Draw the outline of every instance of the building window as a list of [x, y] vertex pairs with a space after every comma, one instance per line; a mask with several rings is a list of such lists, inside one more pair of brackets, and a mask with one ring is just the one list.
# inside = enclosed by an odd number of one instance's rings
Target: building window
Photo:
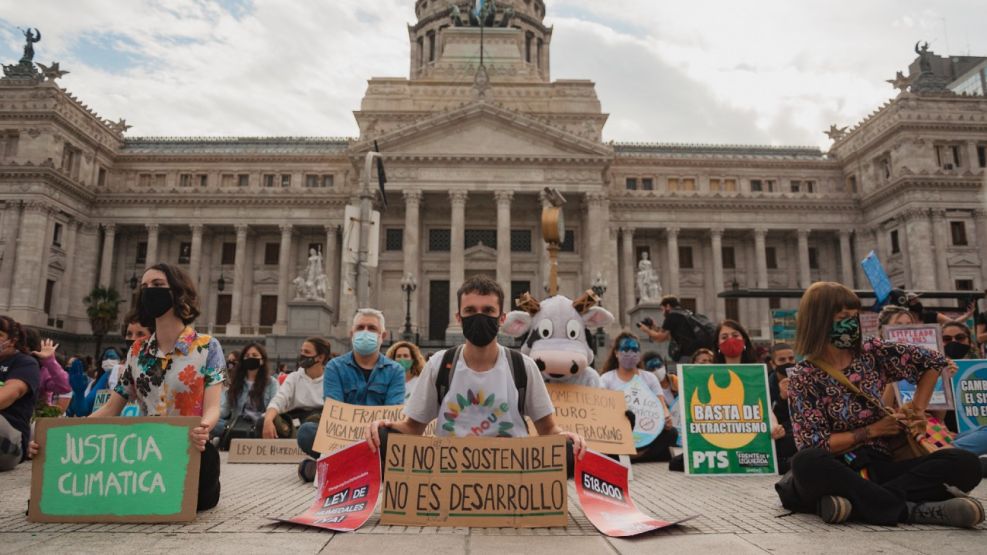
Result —
[[235, 182], [235, 175], [231, 174], [222, 174], [221, 179], [221, 187], [232, 187]]
[[637, 178], [627, 178], [626, 181], [626, 190], [628, 190], [633, 191], [638, 189], [637, 180]]
[[46, 284], [44, 302], [44, 312], [49, 315], [53, 314], [52, 313], [52, 305], [54, 288], [56, 282], [53, 280], [47, 280]]
[[138, 182], [139, 186], [144, 187], [150, 187], [152, 182], [152, 175], [148, 173], [142, 173], [144, 174], [139, 174], [138, 178]]
[[899, 235], [898, 230], [893, 230], [890, 232], [891, 254], [896, 254], [900, 253]]
[[332, 174], [322, 175], [322, 187], [328, 188], [334, 186], [334, 177]]
[[855, 175], [851, 175], [847, 177], [846, 184], [846, 188], [848, 193], [854, 194], [858, 193], [857, 180]]
[[248, 187], [249, 185], [249, 174], [239, 174], [238, 177], [238, 186], [241, 187]]
[[817, 270], [819, 269], [818, 251], [815, 247], [811, 247], [808, 249], [809, 265], [810, 269]]
[[953, 246], [968, 246], [968, 242], [967, 237], [965, 223], [961, 221], [952, 221], [950, 224], [950, 228]]
[[645, 191], [654, 191], [654, 178], [642, 178], [641, 183], [641, 189]]
[[429, 57], [428, 58], [429, 62], [434, 62], [436, 58], [436, 35], [434, 31], [429, 31], [427, 34], [428, 43]]
[[769, 310], [777, 310], [781, 309], [781, 299], [778, 297], [769, 297]]
[[888, 181], [891, 177], [891, 161], [889, 155], [886, 155], [879, 158], [875, 162], [880, 176], [883, 181]]
[[736, 179], [726, 179], [712, 178], [710, 181], [710, 192], [736, 192]]
[[446, 228], [444, 229], [429, 229], [429, 251], [436, 252], [449, 252], [451, 249], [451, 230]]
[[971, 279], [956, 279], [955, 282], [955, 287], [957, 291], [974, 291], [974, 281]]
[[385, 234], [385, 251], [403, 251], [403, 240], [404, 230], [401, 228], [387, 228]]
[[692, 247], [688, 246], [679, 246], [679, 265], [680, 269], [694, 269], [693, 252]]
[[272, 326], [276, 323], [277, 317], [278, 295], [260, 295], [260, 301], [259, 326]]
[[327, 175], [307, 174], [305, 180], [305, 186], [309, 188], [315, 188], [322, 187], [324, 188], [333, 186], [333, 175]]
[[696, 183], [694, 178], [685, 178], [681, 180], [680, 187], [680, 191], [696, 191]]
[[764, 188], [763, 180], [751, 180], [750, 184], [752, 192], [763, 192]]
[[815, 192], [815, 181], [811, 180], [807, 180], [803, 182], [803, 192], [811, 194]]
[[531, 231], [526, 229], [511, 229], [511, 252], [531, 252], [532, 248], [532, 238]]
[[98, 171], [97, 186], [105, 186], [107, 178], [107, 170], [101, 166]]
[[19, 138], [19, 134], [15, 132], [8, 132], [7, 134], [0, 136], [0, 141], [2, 141], [2, 148], [0, 150], [5, 158], [11, 158], [16, 156], [17, 154]]
[[667, 183], [667, 191], [671, 192], [675, 192], [679, 190], [679, 178], [668, 178]]
[[698, 312], [697, 305], [697, 300], [694, 298], [681, 298], [680, 301], [682, 308], [691, 312]]
[[283, 188], [287, 188], [291, 186], [292, 181], [291, 176], [290, 174], [282, 174], [281, 177], [281, 185]]
[[280, 243], [265, 243], [264, 260], [264, 265], [279, 265], [280, 247]]
[[517, 281], [511, 281], [510, 299], [505, 299], [505, 302], [508, 306], [508, 310], [514, 307], [514, 301], [519, 298], [525, 293], [531, 293], [530, 281], [523, 281], [519, 280]]
[[61, 247], [62, 241], [62, 235], [63, 227], [61, 223], [56, 222], [54, 225], [53, 236], [52, 241], [52, 245], [57, 247]]
[[63, 154], [61, 166], [61, 170], [68, 174], [73, 178], [77, 178], [78, 177], [81, 164], [82, 153], [81, 149], [76, 148], [66, 141], [63, 147]]
[[208, 175], [206, 174], [198, 174], [197, 177], [198, 185], [201, 187], [207, 187], [208, 185]]
[[765, 251], [766, 257], [766, 265], [768, 269], [778, 269], [777, 249], [774, 247], [766, 247]]
[[309, 174], [305, 176], [305, 186], [310, 188], [314, 188], [319, 187], [320, 179], [318, 175]]
[[181, 242], [180, 244], [179, 255], [178, 260], [179, 264], [186, 264], [190, 263], [191, 251], [191, 242]]
[[424, 37], [418, 37], [417, 41], [417, 45], [419, 53], [419, 66], [424, 66], [424, 50], [425, 52], [424, 43]]
[[725, 309], [725, 318], [729, 320], [740, 321], [739, 299], [735, 298], [729, 298], [724, 301]]
[[721, 248], [722, 266], [725, 269], [736, 269], [735, 251], [734, 247], [730, 246], [725, 246]]
[[960, 145], [935, 145], [935, 152], [938, 166], [944, 170], [953, 170], [961, 167]]
[[192, 174], [180, 174], [179, 179], [179, 185], [182, 187], [191, 187], [192, 183]]
[[263, 174], [263, 186], [269, 188], [273, 188], [275, 184], [275, 174]]
[[135, 264], [145, 264], [147, 260], [147, 242], [142, 241], [137, 243], [137, 250], [135, 260]]
[[480, 229], [467, 229], [465, 232], [465, 248], [470, 248], [481, 244], [484, 246], [496, 249], [497, 247], [497, 237], [496, 230]]
[[560, 252], [574, 253], [576, 248], [575, 241], [575, 232], [572, 230], [566, 230], [564, 240], [560, 246]]
[[976, 150], [978, 159], [978, 163], [980, 168], [987, 168], [987, 145], [977, 145]]
[[224, 242], [222, 245], [221, 264], [226, 265], [231, 265], [235, 264], [236, 258], [236, 242]]

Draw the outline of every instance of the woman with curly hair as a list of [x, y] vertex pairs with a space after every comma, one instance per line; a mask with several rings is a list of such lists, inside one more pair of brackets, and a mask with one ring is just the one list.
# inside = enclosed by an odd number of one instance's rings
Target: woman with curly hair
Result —
[[396, 361], [405, 371], [405, 401], [409, 398], [420, 375], [424, 367], [426, 362], [418, 347], [413, 343], [406, 341], [399, 341], [390, 346], [386, 353], [386, 357]]

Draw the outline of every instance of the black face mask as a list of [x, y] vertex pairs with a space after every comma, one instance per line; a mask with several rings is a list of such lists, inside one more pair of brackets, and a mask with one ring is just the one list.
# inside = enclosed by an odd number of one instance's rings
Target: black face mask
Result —
[[300, 355], [297, 360], [298, 366], [301, 368], [306, 369], [315, 365], [316, 363], [316, 357], [307, 357], [303, 355]]
[[156, 287], [149, 287], [141, 290], [138, 307], [138, 312], [140, 323], [145, 327], [152, 327], [155, 320], [163, 315], [173, 308], [174, 302], [170, 288]]
[[783, 379], [788, 377], [788, 370], [795, 367], [795, 363], [787, 363], [775, 367], [775, 371], [779, 378]]
[[488, 345], [496, 339], [499, 329], [499, 318], [482, 314], [476, 314], [471, 316], [462, 318], [462, 324], [464, 337], [471, 343], [478, 347], [484, 347]]
[[252, 371], [257, 370], [261, 367], [262, 361], [261, 359], [251, 358], [246, 358], [241, 361], [240, 368], [245, 371]]
[[951, 359], [962, 359], [968, 355], [971, 349], [970, 345], [965, 344], [954, 341], [944, 344], [944, 354]]

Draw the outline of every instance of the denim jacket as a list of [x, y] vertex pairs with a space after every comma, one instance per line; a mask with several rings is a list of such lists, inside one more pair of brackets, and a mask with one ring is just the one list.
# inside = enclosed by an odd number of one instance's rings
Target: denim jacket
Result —
[[327, 362], [324, 369], [323, 382], [324, 397], [349, 404], [368, 406], [399, 405], [404, 402], [405, 384], [405, 373], [402, 367], [392, 360], [383, 355], [379, 356], [376, 364], [368, 380], [365, 379], [363, 371], [356, 362], [352, 352], [348, 352]]

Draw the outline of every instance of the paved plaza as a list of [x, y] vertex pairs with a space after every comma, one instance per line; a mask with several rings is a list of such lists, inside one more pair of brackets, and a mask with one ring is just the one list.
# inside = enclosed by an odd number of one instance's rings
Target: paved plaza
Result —
[[[536, 553], [540, 555], [592, 553], [654, 553], [662, 550], [740, 554], [772, 552], [801, 553], [984, 553], [987, 548], [987, 525], [974, 532], [926, 526], [902, 526], [896, 529], [862, 525], [827, 526], [811, 515], [785, 515], [772, 488], [774, 477], [732, 478], [691, 478], [667, 471], [667, 465], [655, 463], [635, 466], [631, 492], [641, 510], [659, 518], [672, 519], [698, 513], [703, 515], [682, 527], [627, 540], [608, 538], [598, 533], [581, 511], [574, 489], [570, 483], [569, 524], [565, 529], [489, 529], [400, 527], [380, 526], [375, 515], [358, 533], [340, 534], [272, 522], [268, 517], [290, 517], [301, 513], [313, 500], [314, 488], [297, 480], [293, 465], [224, 465], [222, 472], [223, 496], [218, 508], [200, 514], [194, 523], [177, 525], [91, 524], [36, 524], [26, 521], [25, 512], [29, 495], [30, 466], [25, 464], [12, 472], [0, 474], [0, 553], [154, 553], [179, 552], [248, 554], [284, 552], [297, 553], [339, 552], [353, 555], [395, 553], [402, 555], [453, 553]], [[987, 485], [973, 491], [978, 498], [987, 502]]]

